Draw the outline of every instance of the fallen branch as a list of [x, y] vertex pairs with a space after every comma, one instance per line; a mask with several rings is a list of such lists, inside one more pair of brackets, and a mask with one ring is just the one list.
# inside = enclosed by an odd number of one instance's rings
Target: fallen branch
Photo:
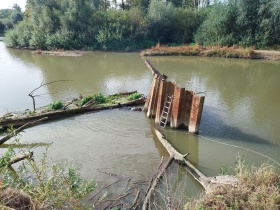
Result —
[[154, 190], [160, 179], [165, 171], [174, 159], [174, 157], [172, 156], [170, 156], [162, 170], [160, 171], [159, 172], [157, 176], [154, 180], [151, 186], [147, 188], [149, 189], [149, 190], [147, 194], [143, 203], [142, 210], [146, 210], [147, 209], [147, 205], [152, 194], [152, 193]]
[[134, 200], [132, 206], [127, 209], [133, 209], [136, 204], [137, 204], [137, 200], [138, 200], [140, 194], [140, 190], [138, 190]]
[[97, 192], [94, 196], [89, 199], [90, 200], [94, 199], [95, 197], [105, 189], [119, 182], [129, 178], [130, 177], [126, 177], [121, 179], [120, 179], [104, 187]]
[[171, 157], [173, 157], [177, 160], [184, 163], [187, 170], [204, 188], [207, 191], [209, 188], [209, 178], [207, 177], [197, 169], [188, 161], [184, 157], [188, 154], [184, 155], [180, 154], [176, 149], [172, 147], [172, 146], [167, 140], [163, 138], [162, 134], [156, 129], [155, 128], [155, 132], [158, 138], [162, 144], [166, 149]]
[[47, 119], [47, 117], [43, 117], [45, 118], [42, 118], [38, 120], [31, 122], [29, 122], [23, 125], [17, 129], [3, 137], [3, 138], [0, 139], [0, 145], [1, 145], [7, 141], [11, 138], [15, 136], [19, 133], [25, 129], [33, 126], [37, 124], [42, 122], [43, 121]]
[[166, 80], [168, 77], [165, 75], [160, 73], [149, 61], [145, 59], [145, 63], [148, 68], [150, 69], [153, 74], [153, 75], [157, 75], [158, 78], [162, 80]]
[[30, 152], [22, 154], [16, 156], [16, 157], [11, 158], [11, 159], [7, 164], [7, 166], [11, 166], [13, 164], [25, 159], [31, 159], [33, 156], [33, 152]]

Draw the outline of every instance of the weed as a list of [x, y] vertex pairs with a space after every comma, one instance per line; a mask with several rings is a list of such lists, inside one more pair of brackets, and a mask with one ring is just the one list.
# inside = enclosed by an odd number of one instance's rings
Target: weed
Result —
[[[85, 207], [81, 202], [81, 198], [93, 191], [96, 187], [94, 180], [86, 181], [80, 177], [76, 168], [66, 162], [57, 164], [47, 164], [48, 160], [47, 151], [43, 154], [41, 161], [35, 161], [31, 159], [27, 159], [21, 162], [20, 166], [15, 170], [8, 167], [6, 163], [15, 155], [14, 149], [10, 147], [3, 157], [0, 160], [0, 179], [4, 187], [1, 186], [0, 191], [0, 205], [18, 209], [84, 209]], [[21, 148], [22, 152], [25, 150]]]
[[57, 110], [62, 108], [63, 106], [63, 102], [59, 100], [60, 101], [56, 101], [54, 102], [49, 104], [48, 107], [49, 109], [53, 110]]
[[253, 209], [277, 209], [280, 203], [280, 192], [279, 187], [280, 177], [277, 173], [276, 169], [272, 165], [266, 164], [261, 165], [263, 166], [257, 167], [253, 166], [249, 167], [245, 165], [243, 159], [238, 158], [236, 165], [236, 176], [239, 180], [239, 182], [236, 186], [228, 185], [221, 185], [217, 186], [209, 193], [200, 198], [194, 200], [188, 203], [185, 207], [185, 209]]
[[140, 98], [143, 96], [141, 94], [136, 92], [137, 93], [134, 93], [130, 95], [129, 95], [128, 99], [131, 100], [135, 100]]

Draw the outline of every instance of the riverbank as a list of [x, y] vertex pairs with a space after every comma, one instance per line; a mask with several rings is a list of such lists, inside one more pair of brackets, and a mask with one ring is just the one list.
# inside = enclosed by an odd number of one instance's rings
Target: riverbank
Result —
[[141, 56], [191, 56], [214, 57], [236, 58], [253, 59], [259, 59], [276, 60], [280, 60], [280, 51], [260, 50], [256, 50], [252, 47], [246, 48], [242, 48], [234, 45], [230, 47], [223, 46], [205, 46], [207, 47], [196, 45], [193, 46], [189, 45], [185, 45], [172, 47], [157, 45], [156, 46], [141, 52]]

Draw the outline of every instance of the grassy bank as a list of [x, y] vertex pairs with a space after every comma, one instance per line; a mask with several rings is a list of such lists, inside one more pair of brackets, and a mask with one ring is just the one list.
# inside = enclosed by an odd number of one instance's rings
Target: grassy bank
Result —
[[280, 60], [280, 51], [255, 50], [254, 51], [254, 47], [243, 48], [238, 46], [234, 45], [230, 47], [224, 46], [211, 46], [189, 45], [185, 45], [169, 47], [158, 44], [152, 48], [142, 51], [141, 54], [143, 56], [191, 56], [214, 57], [236, 58], [255, 59], [263, 59], [276, 60]]
[[239, 160], [238, 159], [236, 169], [236, 176], [239, 181], [235, 186], [229, 185], [218, 185], [209, 193], [191, 201], [185, 207], [186, 210], [197, 209], [201, 210], [216, 209], [224, 210], [225, 209], [234, 209], [238, 210], [247, 209], [279, 209], [280, 201], [280, 177], [276, 169], [272, 166], [268, 164], [264, 164], [260, 167], [253, 166], [249, 167], [244, 165], [243, 161]]

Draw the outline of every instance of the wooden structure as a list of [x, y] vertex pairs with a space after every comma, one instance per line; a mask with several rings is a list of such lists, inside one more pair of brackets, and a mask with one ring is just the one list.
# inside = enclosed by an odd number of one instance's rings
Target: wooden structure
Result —
[[155, 122], [160, 125], [160, 119], [166, 97], [169, 96], [173, 96], [173, 101], [171, 106], [170, 115], [168, 119], [168, 123], [171, 128], [182, 128], [186, 129], [191, 133], [198, 133], [202, 114], [203, 107], [205, 96], [197, 96], [193, 91], [189, 90], [185, 90], [185, 88], [178, 88], [174, 82], [167, 81], [167, 76], [161, 73], [152, 66], [150, 62], [146, 60], [145, 62], [148, 67], [153, 73], [153, 81], [143, 110], [147, 112], [147, 116], [151, 118], [155, 118]]

